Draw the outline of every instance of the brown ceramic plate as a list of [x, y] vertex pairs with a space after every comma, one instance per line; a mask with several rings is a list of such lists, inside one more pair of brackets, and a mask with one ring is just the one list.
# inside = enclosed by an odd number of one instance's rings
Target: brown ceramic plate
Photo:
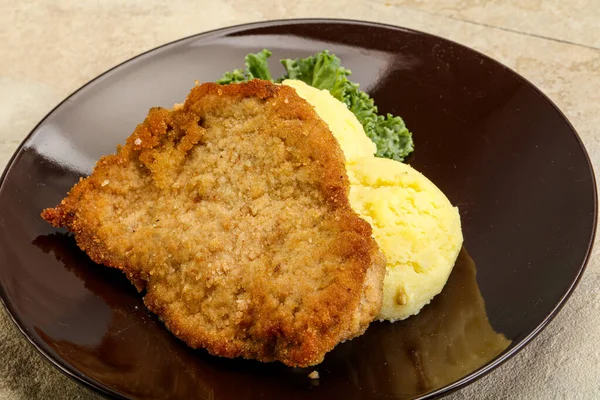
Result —
[[[596, 219], [595, 183], [589, 160], [575, 131], [558, 109], [535, 87], [506, 67], [466, 47], [427, 34], [371, 23], [331, 20], [295, 20], [253, 24], [219, 30], [180, 40], [139, 56], [103, 74], [64, 101], [39, 124], [21, 146], [6, 169], [0, 190], [0, 290], [5, 306], [29, 341], [51, 362], [69, 376], [102, 394], [125, 398], [287, 399], [306, 398], [389, 399], [424, 398], [444, 394], [476, 379], [516, 352], [543, 328], [565, 302], [580, 277], [590, 251]], [[162, 324], [144, 308], [141, 297], [118, 271], [95, 265], [76, 247], [72, 238], [46, 224], [38, 215], [43, 208], [57, 204], [79, 177], [87, 175], [100, 155], [113, 152], [152, 106], [170, 106], [184, 98], [196, 80], [211, 81], [243, 63], [244, 54], [269, 47], [274, 59], [303, 56], [327, 49], [340, 56], [355, 80], [374, 97], [381, 111], [401, 115], [414, 133], [417, 151], [409, 162], [435, 182], [460, 209], [466, 243], [445, 291], [417, 316], [395, 324], [375, 322], [363, 336], [338, 346], [318, 368], [320, 380], [309, 381], [306, 370], [250, 361], [221, 359], [190, 349], [166, 331]]]

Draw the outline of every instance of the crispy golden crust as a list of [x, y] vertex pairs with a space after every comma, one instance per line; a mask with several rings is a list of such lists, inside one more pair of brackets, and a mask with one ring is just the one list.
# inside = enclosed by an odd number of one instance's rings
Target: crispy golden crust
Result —
[[184, 105], [172, 111], [155, 107], [116, 153], [100, 158], [91, 176], [80, 181], [57, 207], [44, 210], [41, 216], [56, 227], [65, 227], [74, 232], [77, 243], [95, 262], [121, 269], [139, 290], [147, 289], [144, 300], [149, 309], [159, 315], [169, 329], [193, 348], [205, 348], [214, 355], [276, 361], [292, 366], [316, 365], [338, 342], [362, 334], [381, 306], [384, 260], [371, 236], [371, 227], [351, 210], [348, 200], [349, 185], [339, 144], [313, 109], [290, 88], [256, 80], [245, 84], [219, 85], [208, 83], [193, 88]]

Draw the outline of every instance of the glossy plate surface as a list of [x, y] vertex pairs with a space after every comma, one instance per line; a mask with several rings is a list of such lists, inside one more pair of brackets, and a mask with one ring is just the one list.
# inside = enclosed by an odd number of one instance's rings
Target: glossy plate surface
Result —
[[[303, 399], [400, 399], [440, 395], [475, 379], [521, 348], [551, 319], [572, 291], [589, 255], [596, 219], [595, 181], [585, 150], [569, 122], [543, 94], [514, 72], [475, 51], [440, 38], [400, 28], [360, 22], [328, 20], [295, 20], [261, 23], [218, 30], [171, 43], [130, 60], [92, 81], [57, 107], [34, 129], [6, 169], [0, 189], [0, 292], [5, 305], [26, 337], [56, 366], [85, 385], [113, 397], [191, 399]], [[416, 152], [409, 162], [438, 185], [460, 209], [466, 242], [446, 289], [417, 316], [395, 324], [374, 322], [364, 336], [338, 346], [318, 368], [320, 379], [312, 382], [306, 375], [313, 369], [291, 369], [280, 365], [218, 358], [190, 349], [166, 331], [162, 324], [144, 308], [141, 298], [120, 272], [93, 264], [75, 245], [73, 239], [42, 221], [38, 214], [43, 208], [56, 205], [76, 181], [89, 173], [99, 156], [115, 151], [152, 106], [170, 107], [185, 98], [195, 81], [214, 81], [225, 71], [242, 66], [245, 54], [265, 48], [273, 50], [272, 69], [277, 77], [283, 70], [277, 59], [304, 56], [326, 49], [338, 55], [353, 72], [352, 78], [374, 97], [381, 111], [401, 115], [415, 135]]]

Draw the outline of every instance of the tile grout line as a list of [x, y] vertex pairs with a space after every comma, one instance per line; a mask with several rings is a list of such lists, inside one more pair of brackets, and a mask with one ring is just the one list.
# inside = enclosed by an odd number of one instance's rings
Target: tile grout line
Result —
[[[511, 33], [523, 35], [539, 39], [542, 39], [564, 44], [576, 46], [593, 50], [600, 50], [600, 47], [593, 46], [570, 41], [562, 39], [554, 38], [538, 34], [503, 27], [456, 17], [417, 9], [409, 7], [405, 7], [398, 4], [393, 4], [385, 3], [388, 5], [398, 8], [404, 8], [404, 9], [419, 13], [438, 17], [479, 26]], [[373, 1], [371, 2], [380, 5], [385, 4], [378, 1]]]
[[526, 32], [494, 25], [484, 23], [480, 22], [463, 19], [452, 16], [447, 16], [433, 13], [429, 15], [434, 15], [447, 18], [456, 21], [467, 23], [475, 25], [503, 31], [511, 33], [519, 34], [535, 38], [548, 40], [551, 41], [585, 48], [595, 50], [600, 50], [600, 47], [593, 46], [570, 41], [562, 39], [554, 38], [534, 33]]

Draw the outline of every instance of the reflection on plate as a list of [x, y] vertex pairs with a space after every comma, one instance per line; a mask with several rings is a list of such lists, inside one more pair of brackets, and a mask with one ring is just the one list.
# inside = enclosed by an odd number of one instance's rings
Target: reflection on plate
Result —
[[[511, 342], [502, 334], [496, 332], [490, 324], [485, 309], [485, 305], [476, 280], [476, 266], [464, 247], [460, 252], [456, 264], [444, 290], [416, 316], [393, 324], [385, 323], [373, 327], [372, 335], [369, 339], [368, 354], [381, 353], [380, 359], [385, 360], [385, 373], [373, 375], [374, 380], [368, 384], [373, 389], [386, 385], [390, 385], [390, 391], [400, 397], [420, 394], [448, 384], [474, 371], [495, 357], [508, 347]], [[402, 379], [387, 379], [394, 375], [400, 375]], [[358, 365], [373, 365], [370, 363], [360, 363], [357, 359]]]
[[[105, 334], [96, 343], [78, 344], [70, 340], [57, 340], [55, 336], [39, 330], [38, 334], [60, 355], [81, 369], [94, 371], [95, 378], [113, 387], [128, 386], [129, 394], [142, 397], [160, 398], [170, 396], [178, 398], [194, 392], [206, 398], [234, 398], [241, 384], [250, 392], [261, 393], [259, 381], [278, 376], [281, 384], [269, 390], [272, 395], [284, 396], [289, 386], [304, 391], [317, 384], [327, 391], [328, 381], [346, 379], [346, 396], [356, 391], [381, 390], [382, 386], [388, 386], [387, 390], [400, 398], [413, 396], [447, 384], [479, 368], [507, 348], [510, 343], [503, 335], [494, 331], [487, 318], [484, 302], [477, 285], [475, 264], [464, 248], [460, 252], [457, 262], [444, 290], [416, 316], [396, 323], [382, 322], [373, 323], [365, 335], [341, 345], [328, 355], [324, 363], [316, 367], [322, 377], [317, 383], [306, 378], [311, 369], [291, 369], [276, 363], [266, 364], [244, 360], [230, 360], [211, 356], [202, 351], [193, 351], [173, 337], [156, 318], [145, 309], [139, 295], [119, 271], [94, 264], [76, 245], [72, 237], [64, 233], [37, 237], [34, 244], [46, 253], [52, 253], [64, 268], [81, 280], [84, 286], [114, 310]], [[146, 372], [156, 369], [163, 371], [162, 392], [148, 391], [144, 380]], [[177, 357], [163, 357], [165, 347], [169, 348]], [[139, 358], [133, 354], [144, 354], [144, 366], [139, 365]]]

